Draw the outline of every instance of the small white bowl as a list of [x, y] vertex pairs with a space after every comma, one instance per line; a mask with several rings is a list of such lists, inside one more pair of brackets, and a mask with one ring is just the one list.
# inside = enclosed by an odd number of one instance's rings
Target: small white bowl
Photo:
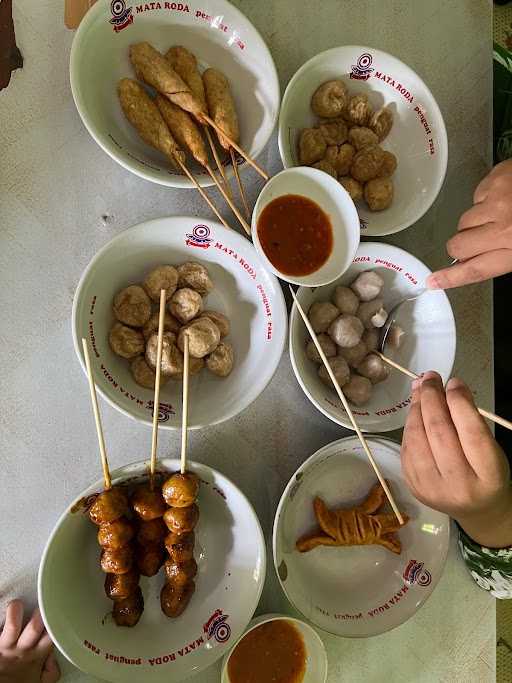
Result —
[[240, 641], [251, 631], [263, 624], [278, 620], [287, 621], [299, 630], [303, 638], [306, 651], [306, 671], [302, 683], [325, 683], [327, 678], [328, 666], [327, 654], [322, 640], [315, 630], [308, 624], [300, 620], [287, 615], [277, 614], [267, 614], [256, 617], [252, 620], [244, 633], [232, 647], [230, 651], [225, 655], [222, 668], [221, 683], [232, 683], [228, 674], [228, 665], [231, 655]]
[[[271, 178], [262, 189], [254, 208], [251, 227], [254, 246], [265, 268], [286, 282], [311, 287], [326, 285], [342, 275], [350, 265], [359, 245], [360, 239], [359, 219], [353, 201], [343, 187], [333, 178], [326, 173], [310, 167], [296, 167], [282, 171]], [[333, 233], [333, 246], [331, 254], [323, 266], [311, 274], [303, 277], [285, 275], [278, 270], [266, 256], [259, 240], [257, 226], [259, 217], [266, 206], [276, 198], [288, 194], [293, 194], [305, 196], [320, 206], [330, 219]]]

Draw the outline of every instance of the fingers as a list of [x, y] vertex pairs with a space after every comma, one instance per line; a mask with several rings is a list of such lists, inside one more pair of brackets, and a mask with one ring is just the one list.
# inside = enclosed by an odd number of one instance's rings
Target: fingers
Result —
[[462, 230], [449, 239], [446, 246], [448, 254], [453, 258], [460, 260], [466, 260], [489, 251], [507, 247], [507, 241], [502, 226], [497, 223], [487, 223], [471, 229]]
[[486, 202], [474, 204], [471, 208], [461, 215], [458, 225], [458, 230], [462, 231], [479, 226], [483, 225], [489, 222], [489, 208]]
[[34, 647], [40, 639], [44, 631], [44, 624], [39, 609], [36, 608], [33, 613], [31, 618], [23, 630], [18, 640], [18, 648], [27, 649]]
[[5, 621], [2, 632], [0, 636], [0, 646], [7, 648], [14, 646], [17, 642], [21, 632], [23, 621], [24, 609], [22, 601], [18, 600], [13, 600], [8, 605], [6, 611]]
[[48, 656], [45, 662], [41, 675], [41, 683], [56, 683], [61, 677], [59, 665], [55, 656], [52, 651]]
[[479, 183], [474, 192], [473, 199], [474, 204], [476, 204], [484, 202], [488, 195], [490, 187], [492, 186], [492, 175], [494, 169], [490, 174], [484, 177], [482, 181]]
[[42, 658], [46, 658], [52, 651], [54, 647], [53, 643], [51, 640], [49, 635], [45, 632], [42, 636], [35, 647], [38, 653]]
[[429, 289], [447, 289], [469, 284], [480, 282], [512, 271], [512, 250], [502, 249], [490, 251], [436, 272], [430, 275], [427, 279], [426, 284]]

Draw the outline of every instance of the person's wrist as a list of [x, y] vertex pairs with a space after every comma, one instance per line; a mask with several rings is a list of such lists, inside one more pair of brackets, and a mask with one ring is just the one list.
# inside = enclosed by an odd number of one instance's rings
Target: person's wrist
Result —
[[512, 489], [509, 489], [502, 499], [487, 509], [475, 512], [462, 513], [455, 518], [459, 525], [469, 537], [477, 543], [485, 547], [494, 548], [503, 548], [512, 546]]

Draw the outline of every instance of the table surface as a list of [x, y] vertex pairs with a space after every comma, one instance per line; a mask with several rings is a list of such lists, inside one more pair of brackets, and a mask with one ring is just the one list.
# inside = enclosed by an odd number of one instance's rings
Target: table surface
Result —
[[[145, 220], [171, 214], [211, 215], [195, 193], [158, 187], [135, 177], [106, 156], [85, 131], [73, 104], [68, 79], [68, 57], [73, 34], [64, 28], [60, 0], [15, 0], [14, 19], [25, 66], [0, 95], [0, 265], [2, 292], [0, 300], [0, 385], [3, 398], [0, 419], [2, 453], [0, 513], [2, 523], [0, 602], [19, 595], [34, 604], [39, 556], [54, 522], [68, 503], [98, 475], [98, 456], [85, 381], [72, 347], [70, 319], [74, 291], [82, 271], [96, 251], [125, 228]], [[258, 28], [274, 56], [282, 87], [305, 61], [322, 50], [342, 44], [370, 45], [389, 51], [410, 65], [429, 85], [442, 110], [448, 130], [449, 162], [445, 185], [433, 208], [414, 227], [388, 240], [407, 249], [434, 268], [447, 262], [444, 245], [490, 162], [492, 87], [491, 54], [491, 3], [486, 0], [393, 0], [352, 0], [296, 3], [292, 0], [237, 0], [236, 4]], [[390, 633], [370, 639], [352, 640], [323, 635], [330, 662], [329, 682], [384, 681], [494, 681], [495, 602], [473, 584], [458, 554], [454, 535], [445, 573], [429, 601], [410, 621]], [[284, 486], [297, 467], [315, 450], [340, 436], [340, 429], [315, 410], [297, 385], [286, 351], [273, 381], [253, 405], [232, 421], [190, 434], [191, 457], [220, 469], [246, 492], [257, 511], [271, 551], [270, 538], [274, 512]], [[456, 371], [474, 388], [479, 405], [492, 407], [492, 293], [488, 284], [450, 293], [458, 328]], [[101, 402], [112, 468], [137, 459], [148, 449], [148, 430]], [[270, 564], [259, 612], [289, 611]], [[273, 173], [281, 168], [275, 134], [259, 161]], [[63, 662], [64, 683], [95, 681]], [[246, 182], [252, 202], [261, 186], [260, 179], [249, 170]], [[220, 680], [217, 666], [190, 680], [206, 683]], [[163, 451], [176, 453], [179, 435], [165, 433]]]

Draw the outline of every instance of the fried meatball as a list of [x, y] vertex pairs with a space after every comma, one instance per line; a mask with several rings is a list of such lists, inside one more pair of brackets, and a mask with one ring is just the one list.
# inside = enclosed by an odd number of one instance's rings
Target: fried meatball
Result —
[[367, 378], [354, 374], [350, 379], [350, 380], [343, 388], [344, 393], [349, 402], [359, 407], [365, 405], [370, 400], [372, 392], [372, 384]]
[[366, 330], [370, 330], [376, 326], [373, 321], [374, 317], [383, 311], [383, 301], [380, 297], [367, 302], [362, 302], [359, 307], [357, 312], [357, 316], [363, 324]]
[[130, 542], [134, 535], [134, 530], [132, 525], [128, 520], [123, 517], [113, 521], [113, 522], [101, 524], [99, 529], [97, 538], [100, 546], [104, 548], [108, 548], [114, 550], [121, 548]]
[[106, 594], [109, 599], [116, 600], [126, 599], [137, 590], [139, 582], [139, 572], [135, 569], [133, 569], [124, 574], [107, 574], [104, 585]]
[[328, 163], [334, 166], [339, 176], [344, 176], [348, 174], [350, 170], [356, 151], [352, 145], [348, 143], [344, 143], [340, 147], [334, 146], [328, 147], [324, 158]]
[[331, 323], [328, 330], [328, 334], [337, 345], [344, 348], [350, 348], [356, 346], [361, 339], [364, 329], [363, 324], [359, 318], [353, 315], [341, 315]]
[[195, 583], [190, 581], [183, 586], [176, 586], [169, 582], [164, 585], [161, 591], [161, 608], [164, 614], [170, 618], [175, 618], [181, 615], [188, 605], [195, 590]]
[[221, 339], [229, 335], [230, 331], [230, 322], [228, 318], [223, 314], [219, 312], [211, 310], [204, 310], [199, 317], [201, 318], [205, 317], [210, 319], [218, 328], [220, 333]]
[[195, 502], [199, 491], [199, 479], [194, 473], [190, 472], [181, 473], [177, 472], [170, 476], [164, 483], [162, 487], [162, 494], [168, 506], [178, 508], [189, 507]]
[[137, 568], [142, 576], [150, 577], [156, 575], [164, 562], [165, 554], [163, 543], [153, 543], [137, 547], [135, 556]]
[[343, 286], [337, 286], [334, 291], [332, 298], [332, 301], [339, 310], [341, 314], [354, 315], [357, 311], [360, 302], [358, 296], [350, 288]]
[[151, 302], [145, 290], [140, 285], [132, 285], [117, 293], [113, 302], [113, 311], [115, 316], [120, 322], [133, 327], [142, 327], [149, 319], [151, 315]]
[[331, 80], [320, 85], [314, 93], [311, 100], [311, 108], [315, 114], [323, 118], [335, 118], [340, 116], [349, 102], [347, 89], [344, 83], [340, 80]]
[[178, 272], [174, 266], [170, 265], [161, 265], [152, 270], [147, 276], [143, 282], [143, 286], [146, 292], [151, 299], [156, 302], [160, 302], [160, 292], [162, 289], [166, 290], [166, 300], [169, 300], [177, 288], [178, 284]]
[[195, 541], [195, 535], [193, 531], [192, 532], [179, 535], [172, 532], [167, 535], [165, 539], [165, 547], [172, 561], [178, 563], [182, 563], [192, 560], [193, 556]]
[[392, 179], [388, 177], [379, 177], [368, 181], [364, 188], [364, 198], [368, 206], [371, 211], [379, 211], [387, 209], [391, 204], [393, 200], [394, 191]]
[[318, 127], [324, 138], [327, 145], [340, 145], [347, 141], [348, 129], [346, 122], [340, 118], [335, 120], [329, 120], [320, 124]]
[[181, 563], [177, 563], [170, 559], [166, 560], [164, 567], [167, 581], [178, 587], [184, 586], [185, 584], [194, 579], [197, 574], [197, 562], [193, 559]]
[[178, 284], [179, 288], [187, 288], [192, 289], [199, 293], [202, 297], [207, 295], [212, 291], [214, 287], [209, 275], [208, 271], [205, 266], [197, 262], [187, 262], [180, 265], [177, 269], [179, 277]]
[[[205, 366], [205, 362], [204, 358], [195, 358], [189, 355], [189, 376], [193, 376], [198, 374]], [[183, 377], [183, 370], [173, 375], [171, 379], [175, 381], [181, 381]], [[184, 358], [178, 348], [176, 352], [180, 353], [182, 358]]]
[[367, 95], [363, 94], [358, 94], [351, 97], [343, 113], [345, 119], [354, 125], [361, 126], [366, 126], [372, 114], [372, 110], [370, 104], [369, 104]]
[[144, 602], [142, 592], [140, 587], [137, 587], [134, 593], [130, 594], [127, 598], [116, 600], [114, 602], [112, 615], [117, 626], [134, 627], [138, 622], [144, 610]]
[[365, 329], [365, 332], [363, 333], [362, 340], [366, 345], [369, 352], [377, 350], [379, 346], [380, 334], [378, 330], [372, 327], [371, 329]]
[[163, 540], [168, 532], [167, 528], [163, 520], [163, 517], [158, 517], [148, 521], [140, 521], [136, 537], [137, 541], [140, 545], [145, 545], [159, 543], [163, 543]]
[[199, 518], [199, 509], [196, 504], [191, 505], [191, 506], [183, 508], [168, 508], [164, 515], [164, 521], [166, 524], [169, 531], [179, 534], [185, 534], [194, 530]]
[[[326, 357], [329, 358], [336, 356], [336, 345], [327, 334], [318, 334], [317, 339]], [[322, 360], [314, 343], [311, 339], [306, 346], [306, 355], [308, 359], [316, 363], [322, 363]]]
[[311, 166], [326, 173], [336, 179], [337, 179], [337, 172], [335, 168], [329, 162], [323, 159], [315, 163]]
[[350, 286], [351, 290], [357, 295], [362, 302], [368, 302], [378, 297], [383, 289], [384, 281], [382, 277], [375, 271], [362, 271]]
[[185, 335], [189, 340], [189, 355], [195, 358], [203, 358], [214, 351], [220, 343], [220, 332], [218, 327], [208, 318], [200, 318], [189, 326], [182, 328], [178, 336], [178, 347], [183, 352], [184, 346]]
[[[342, 387], [349, 381], [350, 375], [350, 371], [347, 363], [344, 358], [338, 356], [328, 359], [329, 364], [340, 387]], [[318, 375], [324, 384], [333, 389], [333, 386], [330, 377], [323, 363], [319, 368]]]
[[98, 525], [106, 523], [110, 523], [123, 516], [128, 512], [129, 508], [128, 499], [124, 491], [116, 487], [114, 487], [99, 494], [92, 505], [89, 511], [89, 516], [91, 521]]
[[148, 521], [162, 517], [167, 507], [158, 486], [151, 490], [150, 484], [141, 484], [136, 488], [131, 497], [131, 504], [134, 510], [143, 521]]
[[377, 136], [380, 142], [389, 134], [393, 124], [393, 115], [389, 107], [384, 107], [372, 113], [368, 125]]
[[315, 333], [321, 333], [326, 332], [329, 326], [335, 318], [336, 319], [340, 314], [339, 309], [330, 302], [315, 302], [310, 306], [308, 313], [308, 317]]
[[133, 358], [144, 352], [144, 337], [140, 331], [126, 326], [118, 322], [111, 329], [109, 335], [109, 345], [114, 353], [124, 358], [129, 359]]
[[354, 347], [346, 348], [338, 347], [338, 355], [343, 357], [345, 359], [349, 366], [354, 368], [358, 366], [358, 364], [362, 362], [367, 355], [368, 354], [368, 350], [365, 342], [361, 339]]
[[361, 183], [350, 176], [344, 176], [339, 178], [340, 183], [348, 193], [353, 201], [358, 201], [362, 199], [363, 195], [363, 186]]
[[[168, 377], [173, 377], [183, 372], [183, 357], [180, 351], [175, 344], [175, 334], [166, 331], [163, 335], [161, 365], [161, 374]], [[146, 346], [146, 352], [145, 356], [147, 364], [153, 369], [156, 369], [158, 340], [158, 335], [154, 334], [149, 339]]]
[[117, 574], [124, 574], [130, 571], [132, 568], [134, 560], [134, 554], [132, 546], [129, 544], [115, 550], [107, 549], [102, 550], [100, 560], [101, 569], [106, 573]]
[[350, 170], [350, 175], [360, 182], [366, 182], [377, 177], [381, 169], [384, 158], [383, 150], [378, 145], [370, 145], [357, 153], [354, 158]]
[[234, 353], [233, 348], [230, 343], [220, 342], [216, 349], [206, 358], [206, 367], [214, 374], [220, 377], [227, 377], [232, 371], [234, 363]]
[[373, 385], [384, 380], [389, 376], [388, 366], [377, 354], [368, 354], [357, 367], [358, 374], [369, 379]]
[[384, 150], [383, 153], [383, 162], [381, 168], [377, 177], [391, 177], [396, 170], [397, 166], [397, 160], [396, 156], [392, 153], [388, 151]]
[[168, 305], [170, 313], [183, 323], [187, 323], [197, 316], [202, 311], [203, 303], [201, 295], [193, 289], [185, 287], [177, 290], [173, 295]]
[[[146, 342], [153, 334], [158, 333], [159, 321], [159, 313], [157, 310], [150, 318], [142, 330]], [[167, 312], [164, 315], [164, 326], [163, 331], [166, 332], [178, 333], [181, 327], [180, 322]]]
[[[136, 383], [145, 388], [154, 389], [156, 376], [154, 370], [148, 364], [143, 356], [139, 356], [133, 360], [130, 366], [131, 373]], [[167, 382], [168, 378], [161, 373], [160, 384], [162, 386]]]
[[327, 145], [324, 137], [319, 129], [308, 128], [301, 131], [299, 139], [299, 163], [302, 165], [310, 165], [322, 159], [326, 153]]
[[353, 126], [348, 133], [348, 140], [355, 148], [358, 151], [370, 145], [377, 145], [379, 142], [377, 135], [369, 128], [362, 126]]

